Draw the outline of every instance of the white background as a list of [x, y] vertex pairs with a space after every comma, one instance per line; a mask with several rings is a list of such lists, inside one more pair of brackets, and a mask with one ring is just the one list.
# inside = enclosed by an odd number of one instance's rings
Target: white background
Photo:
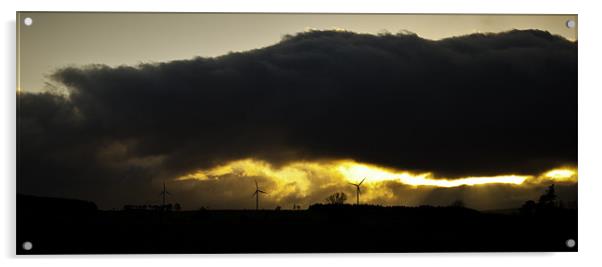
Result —
[[[248, 266], [252, 265], [271, 266], [441, 266], [559, 266], [602, 266], [601, 212], [602, 184], [601, 123], [602, 108], [601, 95], [602, 60], [600, 51], [602, 44], [600, 36], [602, 11], [596, 1], [556, 0], [539, 1], [515, 0], [496, 1], [442, 0], [389, 1], [385, 0], [356, 1], [352, 0], [328, 1], [324, 0], [264, 1], [239, 0], [205, 1], [179, 0], [160, 1], [154, 0], [133, 1], [117, 0], [91, 1], [63, 0], [1, 1], [1, 69], [0, 73], [3, 84], [0, 95], [0, 203], [0, 266], [78, 266], [86, 265], [91, 267], [133, 265], [144, 267], [189, 265], [204, 266]], [[394, 13], [544, 13], [578, 14], [579, 88], [579, 253], [521, 253], [393, 254], [278, 254], [256, 255], [161, 255], [143, 256], [139, 255], [77, 256], [15, 256], [15, 207], [16, 151], [15, 146], [16, 134], [15, 11], [170, 11], [193, 12], [337, 12]]]

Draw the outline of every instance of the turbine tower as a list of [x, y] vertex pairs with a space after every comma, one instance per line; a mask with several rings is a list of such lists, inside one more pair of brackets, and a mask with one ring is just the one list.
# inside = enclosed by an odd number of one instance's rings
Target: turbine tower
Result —
[[254, 193], [253, 194], [253, 195], [256, 199], [256, 210], [260, 209], [259, 208], [259, 195], [260, 193], [267, 194], [267, 193], [259, 189], [257, 181], [255, 180], [256, 189]]
[[162, 194], [162, 207], [160, 208], [165, 209], [166, 194], [167, 195], [171, 195], [171, 193], [166, 190], [166, 186], [164, 180], [163, 183], [163, 189], [160, 193], [161, 196]]
[[361, 182], [357, 184], [353, 183], [348, 183], [356, 187], [356, 191], [357, 205], [359, 205], [360, 201], [359, 203], [360, 191], [361, 193], [360, 187], [362, 183], [363, 183], [366, 178], [364, 178]]

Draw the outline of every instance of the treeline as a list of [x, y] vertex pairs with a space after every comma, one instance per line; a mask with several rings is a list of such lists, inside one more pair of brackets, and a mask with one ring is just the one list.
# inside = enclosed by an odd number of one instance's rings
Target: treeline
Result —
[[537, 202], [533, 200], [529, 200], [524, 203], [519, 209], [519, 213], [524, 216], [546, 215], [550, 215], [565, 211], [566, 207], [556, 194], [555, 186], [552, 183], [539, 198]]
[[122, 209], [124, 211], [181, 211], [181, 205], [178, 203], [173, 204], [169, 203], [170, 204], [162, 205], [124, 205]]

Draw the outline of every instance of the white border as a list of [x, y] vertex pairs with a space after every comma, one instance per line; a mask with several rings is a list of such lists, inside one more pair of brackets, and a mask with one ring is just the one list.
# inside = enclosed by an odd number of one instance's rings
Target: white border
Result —
[[[120, 0], [86, 1], [69, 0], [39, 1], [26, 0], [15, 2], [2, 1], [2, 58], [1, 81], [5, 82], [0, 98], [0, 122], [2, 126], [0, 142], [0, 168], [2, 172], [0, 190], [1, 209], [0, 218], [0, 254], [0, 266], [79, 266], [85, 264], [91, 267], [114, 265], [137, 264], [144, 267], [189, 265], [206, 266], [216, 265], [235, 266], [259, 265], [264, 266], [420, 266], [538, 266], [601, 266], [601, 220], [600, 193], [602, 189], [601, 142], [602, 135], [600, 118], [602, 103], [600, 77], [602, 73], [600, 51], [602, 47], [600, 32], [602, 12], [595, 1], [565, 0], [530, 1], [520, 0], [490, 1], [464, 0], [428, 0], [402, 1], [380, 0], [361, 1], [349, 0], [331, 1], [321, 0], [265, 1], [226, 0], [210, 2], [183, 0], [160, 1], [156, 0], [130, 1]], [[321, 254], [209, 255], [99, 256], [52, 256], [14, 257], [15, 146], [15, 17], [15, 11], [128, 11], [195, 12], [275, 12], [404, 13], [463, 13], [578, 14], [579, 44], [579, 172], [580, 176], [579, 193], [579, 253], [573, 253], [419, 254]]]

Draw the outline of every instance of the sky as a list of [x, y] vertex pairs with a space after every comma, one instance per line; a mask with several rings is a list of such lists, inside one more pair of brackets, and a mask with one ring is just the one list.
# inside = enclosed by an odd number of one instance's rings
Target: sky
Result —
[[328, 195], [340, 191], [353, 197], [355, 188], [348, 184], [363, 180], [362, 203], [389, 205], [447, 205], [459, 199], [476, 210], [511, 208], [538, 197], [549, 184], [557, 184], [561, 199], [573, 203], [577, 196], [577, 29], [567, 29], [566, 21], [577, 17], [569, 15], [359, 15], [303, 14], [226, 14], [20, 13], [17, 19], [32, 18], [32, 26], [18, 25], [18, 193], [94, 200], [101, 208], [118, 208], [125, 204], [157, 204], [164, 181], [173, 194], [168, 201], [181, 203], [185, 210], [198, 208], [235, 209], [254, 208], [255, 181], [269, 194], [262, 196], [262, 207], [270, 209], [323, 202]]
[[319, 14], [222, 14], [126, 13], [25, 13], [19, 13], [19, 22], [29, 16], [34, 23], [29, 28], [19, 23], [19, 89], [27, 91], [48, 90], [46, 83], [53, 83], [46, 77], [59, 67], [72, 65], [105, 64], [113, 66], [187, 59], [198, 56], [213, 57], [225, 54], [231, 51], [243, 51], [267, 46], [279, 41], [283, 35], [300, 32], [309, 29], [345, 29], [356, 32], [370, 33], [411, 31], [424, 38], [437, 40], [442, 38], [479, 32], [497, 32], [515, 29], [542, 29], [572, 40], [577, 40], [577, 30], [565, 27], [567, 20], [577, 21], [577, 15], [435, 15]]

